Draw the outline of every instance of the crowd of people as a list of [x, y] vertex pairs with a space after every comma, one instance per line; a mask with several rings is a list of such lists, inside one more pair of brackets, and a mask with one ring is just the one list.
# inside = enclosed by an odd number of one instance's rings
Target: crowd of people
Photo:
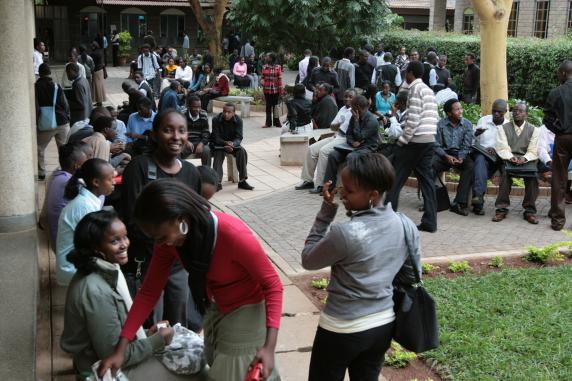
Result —
[[[77, 374], [89, 374], [97, 361], [99, 374], [121, 369], [131, 379], [240, 380], [260, 363], [264, 380], [280, 380], [274, 357], [282, 307], [282, 283], [250, 228], [238, 219], [212, 209], [208, 201], [222, 186], [222, 163], [231, 154], [237, 165], [240, 189], [253, 190], [247, 182], [248, 155], [243, 145], [243, 124], [232, 103], [225, 103], [222, 112], [209, 119], [207, 111], [210, 100], [228, 94], [231, 80], [208, 53], [180, 58], [174, 48], [160, 49], [147, 37], [131, 67], [131, 79], [121, 85], [129, 100], [118, 109], [104, 106], [105, 59], [96, 40], [89, 55], [84, 47], [71, 50], [63, 81], [56, 83], [46, 62], [37, 64], [38, 169], [40, 180], [46, 177], [44, 150], [54, 136], [59, 149], [59, 167], [50, 177], [39, 224], [46, 229], [56, 256], [56, 280], [68, 288], [61, 348], [72, 354]], [[429, 49], [421, 62], [419, 52], [402, 48], [395, 57], [380, 44], [377, 51], [367, 45], [355, 59], [355, 49], [346, 47], [340, 60], [316, 57], [307, 49], [287, 104], [288, 114], [283, 122], [276, 106], [285, 92], [281, 66], [272, 52], [257, 58], [265, 63], [258, 67], [254, 47], [247, 41], [229, 63], [235, 87], [262, 87], [266, 102], [266, 127], [287, 125], [283, 132], [308, 133], [315, 129], [330, 129], [334, 135], [308, 146], [298, 190], [306, 189], [324, 198], [301, 255], [302, 266], [309, 271], [332, 266], [328, 300], [320, 318], [311, 355], [309, 380], [342, 380], [347, 369], [351, 379], [377, 380], [394, 331], [393, 281], [410, 257], [409, 268], [420, 272], [419, 231], [437, 231], [437, 202], [435, 178], [454, 168], [461, 176], [450, 211], [463, 216], [484, 214], [484, 197], [490, 177], [500, 170], [500, 184], [492, 221], [499, 222], [507, 217], [513, 177], [525, 179], [524, 220], [538, 225], [536, 205], [540, 174], [552, 180], [552, 228], [559, 231], [565, 224], [564, 205], [568, 165], [572, 158], [571, 115], [565, 106], [571, 98], [572, 61], [563, 62], [558, 74], [563, 85], [549, 93], [543, 127], [534, 126], [527, 121], [528, 106], [524, 103], [514, 105], [507, 120], [508, 100], [498, 99], [474, 127], [463, 115], [462, 102], [479, 102], [480, 72], [472, 53], [465, 54], [466, 69], [462, 85], [457, 88], [446, 66], [447, 56]], [[187, 377], [168, 371], [153, 354], [170, 344], [175, 331], [165, 321], [204, 333], [204, 355], [209, 366]], [[399, 195], [411, 172], [415, 173], [423, 198], [423, 215], [419, 226], [398, 212]], [[338, 206], [334, 198], [337, 191], [351, 221], [332, 225]], [[185, 158], [200, 158], [202, 166], [196, 167]], [[438, 106], [442, 104], [444, 115], [439, 118]], [[43, 43], [35, 46], [41, 56]]]

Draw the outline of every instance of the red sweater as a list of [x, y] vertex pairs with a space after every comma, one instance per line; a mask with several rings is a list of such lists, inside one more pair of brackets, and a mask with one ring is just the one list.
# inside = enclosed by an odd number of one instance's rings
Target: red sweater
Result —
[[[218, 234], [217, 241], [206, 280], [208, 299], [214, 297], [219, 310], [223, 314], [229, 313], [241, 306], [266, 301], [266, 327], [271, 328], [279, 328], [282, 310], [283, 287], [276, 272], [259, 243], [248, 228], [241, 220], [223, 213], [215, 212], [218, 219]], [[143, 284], [135, 299], [120, 336], [132, 340], [136, 332], [155, 306], [168, 279], [173, 262], [179, 259], [176, 248], [172, 246], [155, 246], [149, 268]]]

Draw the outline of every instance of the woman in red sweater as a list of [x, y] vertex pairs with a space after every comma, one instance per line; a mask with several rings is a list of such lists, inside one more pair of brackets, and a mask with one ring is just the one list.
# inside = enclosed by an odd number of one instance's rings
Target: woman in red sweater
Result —
[[267, 380], [281, 380], [274, 366], [274, 354], [282, 309], [282, 283], [260, 245], [246, 225], [238, 219], [223, 213], [211, 211], [209, 203], [181, 182], [171, 179], [158, 179], [146, 186], [138, 197], [133, 217], [145, 233], [155, 240], [154, 252], [144, 283], [134, 302], [122, 331], [115, 353], [100, 363], [99, 373], [103, 374], [109, 367], [114, 372], [122, 366], [127, 345], [155, 305], [167, 280], [173, 261], [180, 260], [189, 273], [189, 283], [196, 306], [200, 313], [205, 315], [205, 355], [210, 366], [209, 377], [216, 381], [242, 380], [249, 368], [260, 362], [262, 366], [262, 376]]

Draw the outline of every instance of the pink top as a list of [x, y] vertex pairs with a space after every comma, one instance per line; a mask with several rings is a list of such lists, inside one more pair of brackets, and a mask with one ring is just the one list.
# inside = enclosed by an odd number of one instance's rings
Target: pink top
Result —
[[233, 68], [233, 74], [241, 77], [247, 75], [247, 64], [245, 63], [241, 64], [240, 62], [236, 62]]
[[[271, 328], [279, 328], [282, 311], [283, 287], [276, 272], [261, 246], [250, 230], [241, 220], [220, 212], [214, 212], [218, 219], [217, 241], [206, 280], [207, 294], [209, 298], [214, 298], [219, 311], [224, 314], [229, 313], [243, 305], [259, 303], [265, 300], [266, 306], [266, 327]], [[154, 252], [143, 284], [135, 299], [120, 336], [132, 340], [138, 329], [155, 306], [168, 279], [173, 261], [179, 260], [178, 253], [174, 246], [154, 246]]]

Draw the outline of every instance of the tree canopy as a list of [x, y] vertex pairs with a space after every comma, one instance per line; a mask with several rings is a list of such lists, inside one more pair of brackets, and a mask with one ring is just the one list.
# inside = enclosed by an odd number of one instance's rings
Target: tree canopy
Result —
[[233, 0], [231, 9], [227, 16], [228, 21], [241, 31], [246, 33], [255, 39], [258, 47], [264, 49], [278, 50], [280, 46], [289, 51], [298, 52], [308, 48], [321, 53], [326, 53], [332, 48], [348, 46], [360, 46], [364, 43], [368, 42], [384, 28], [385, 22], [385, 16], [389, 10], [384, 0]]

